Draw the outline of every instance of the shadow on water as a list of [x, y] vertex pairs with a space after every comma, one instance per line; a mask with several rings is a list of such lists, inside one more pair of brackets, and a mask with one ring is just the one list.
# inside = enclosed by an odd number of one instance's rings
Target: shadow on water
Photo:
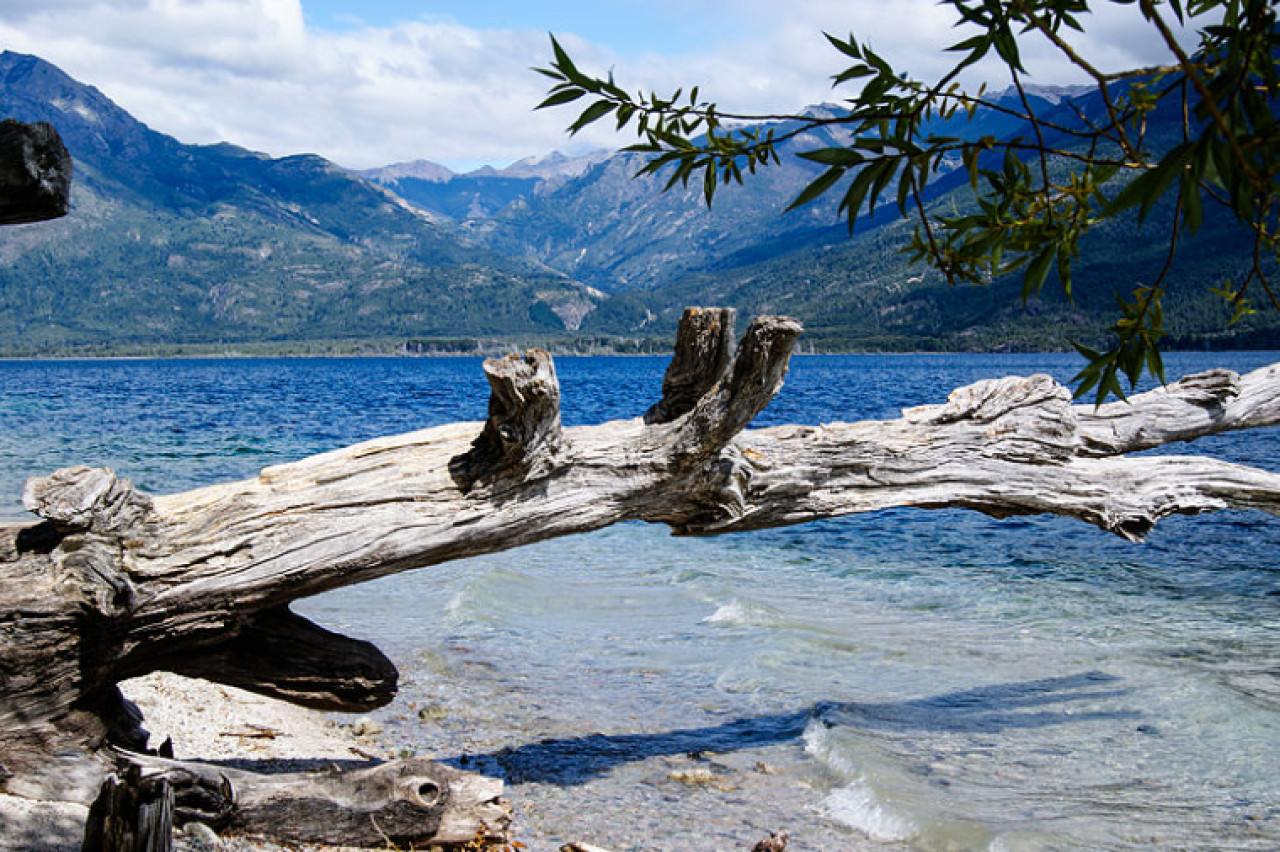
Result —
[[1066, 706], [1074, 702], [1110, 699], [1127, 694], [1129, 689], [1112, 687], [1121, 679], [1101, 672], [1087, 672], [1076, 675], [994, 685], [909, 701], [877, 703], [847, 702], [820, 702], [798, 712], [741, 718], [721, 724], [652, 734], [592, 735], [544, 740], [483, 755], [463, 755], [441, 761], [461, 768], [484, 771], [495, 765], [509, 784], [538, 783], [572, 786], [585, 784], [620, 765], [654, 757], [708, 752], [725, 753], [798, 740], [812, 720], [830, 727], [846, 726], [866, 730], [996, 734], [1006, 730], [1043, 728], [1058, 725], [1139, 718], [1137, 711], [1107, 711], [1073, 712]]

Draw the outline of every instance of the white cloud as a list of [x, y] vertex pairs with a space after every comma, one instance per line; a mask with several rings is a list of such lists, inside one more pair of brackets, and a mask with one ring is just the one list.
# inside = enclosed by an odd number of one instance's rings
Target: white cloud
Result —
[[186, 142], [230, 141], [278, 155], [314, 150], [345, 165], [366, 166], [419, 156], [451, 161], [512, 159], [562, 143], [562, 116], [529, 114], [544, 87], [528, 69], [546, 53], [545, 33], [479, 32], [448, 23], [405, 23], [393, 28], [366, 28], [338, 34], [305, 30], [298, 0], [152, 0], [145, 2], [88, 3], [84, 0], [41, 0], [41, 4], [0, 22], [0, 45], [50, 60], [81, 81], [95, 85], [143, 121]]
[[[95, 85], [143, 121], [186, 142], [230, 141], [276, 155], [313, 151], [345, 165], [363, 167], [422, 157], [460, 166], [506, 162], [529, 154], [594, 145], [613, 146], [626, 142], [601, 128], [572, 144], [563, 134], [570, 110], [530, 111], [545, 93], [545, 80], [528, 69], [549, 61], [547, 35], [542, 31], [480, 30], [436, 18], [335, 32], [307, 29], [298, 0], [3, 0], [0, 46], [47, 58], [81, 81]], [[830, 88], [830, 75], [840, 67], [840, 58], [820, 33], [857, 34], [898, 66], [922, 78], [939, 73], [950, 59], [941, 50], [965, 35], [951, 28], [951, 13], [931, 0], [794, 0], [786, 5], [766, 0], [685, 0], [684, 8], [711, 21], [731, 8], [737, 24], [723, 31], [708, 27], [708, 48], [696, 54], [666, 55], [587, 43], [566, 32], [562, 38], [584, 68], [601, 71], [612, 67], [625, 85], [666, 91], [696, 82], [725, 108], [753, 111], [794, 110], [806, 104], [843, 96]], [[1105, 68], [1130, 67], [1164, 58], [1146, 30], [1135, 28], [1135, 8], [1110, 6], [1092, 22], [1085, 49]], [[1081, 76], [1059, 59], [1030, 63], [1037, 82], [1078, 82]], [[629, 14], [645, 14], [643, 4], [628, 4]]]

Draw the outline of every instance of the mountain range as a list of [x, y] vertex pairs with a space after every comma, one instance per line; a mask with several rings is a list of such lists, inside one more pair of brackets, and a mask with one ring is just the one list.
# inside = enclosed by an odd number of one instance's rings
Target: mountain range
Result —
[[[694, 188], [661, 192], [663, 179], [634, 179], [642, 161], [634, 154], [601, 152], [573, 159], [557, 153], [460, 175], [424, 160], [354, 173], [314, 155], [273, 158], [228, 144], [190, 146], [147, 128], [101, 94], [38, 57], [0, 53], [0, 116], [54, 124], [75, 159], [71, 214], [62, 220], [0, 230], [0, 354], [62, 354], [134, 351], [217, 351], [267, 346], [268, 351], [472, 351], [535, 342], [560, 348], [630, 350], [667, 346], [679, 312], [690, 304], [727, 304], [747, 313], [788, 313], [806, 323], [806, 341], [826, 349], [997, 349], [1066, 348], [1069, 338], [1092, 342], [1114, 321], [1114, 293], [1130, 290], [1161, 258], [1164, 234], [1119, 222], [1095, 237], [1078, 271], [1074, 304], [1047, 287], [1043, 297], [1022, 303], [1015, 280], [981, 288], [952, 288], [900, 255], [911, 226], [892, 215], [879, 215], [850, 234], [829, 199], [783, 215], [782, 210], [820, 167], [788, 156], [744, 186], [724, 187], [709, 211]], [[1165, 314], [1176, 344], [1270, 344], [1280, 324], [1264, 314], [1224, 333], [1226, 312], [1206, 286], [1236, 273], [1230, 222], [1209, 216], [1197, 246], [1189, 246]], [[790, 143], [797, 150], [840, 143], [838, 134], [808, 132]], [[959, 129], [972, 134], [1017, 132], [994, 117]], [[955, 204], [947, 177], [936, 182], [934, 204]], [[1048, 103], [1072, 93], [1042, 92]]]

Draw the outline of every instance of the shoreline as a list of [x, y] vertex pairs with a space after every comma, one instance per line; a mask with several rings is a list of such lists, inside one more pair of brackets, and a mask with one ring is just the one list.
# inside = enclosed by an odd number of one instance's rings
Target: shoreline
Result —
[[[228, 762], [253, 771], [303, 771], [329, 760], [395, 760], [394, 730], [384, 737], [382, 724], [369, 717], [353, 717], [350, 722], [337, 722], [333, 716], [223, 685], [162, 672], [120, 683], [122, 692], [142, 710], [151, 749], [171, 738], [176, 759]], [[36, 801], [0, 793], [0, 852], [81, 852], [87, 806], [64, 802]], [[200, 824], [188, 830], [174, 829], [174, 852], [369, 852], [364, 847], [303, 843], [285, 845], [242, 835], [219, 835]], [[559, 829], [549, 833], [527, 822], [538, 805], [527, 796], [522, 800], [509, 788], [503, 795], [517, 817], [509, 839], [525, 843], [524, 849], [570, 849], [585, 852], [610, 852], [611, 847], [595, 845], [591, 838], [564, 837]], [[712, 763], [715, 773], [701, 764], [702, 758], [680, 756], [660, 761], [667, 783], [690, 795], [736, 789], [722, 772], [740, 775], [760, 774], [760, 766], [737, 773], [726, 764]], [[769, 840], [770, 831], [748, 829], [739, 850], [745, 852], [757, 841]], [[850, 841], [849, 852], [884, 848], [873, 840]]]

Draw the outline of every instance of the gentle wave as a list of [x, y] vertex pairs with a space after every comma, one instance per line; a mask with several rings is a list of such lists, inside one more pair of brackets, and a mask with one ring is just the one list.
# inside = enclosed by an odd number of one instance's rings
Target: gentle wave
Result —
[[807, 724], [803, 737], [806, 752], [827, 767], [844, 784], [828, 794], [822, 803], [822, 811], [832, 819], [857, 830], [874, 839], [886, 841], [906, 841], [919, 834], [919, 827], [908, 815], [896, 811], [879, 796], [854, 759], [834, 742], [825, 723], [816, 719]]

